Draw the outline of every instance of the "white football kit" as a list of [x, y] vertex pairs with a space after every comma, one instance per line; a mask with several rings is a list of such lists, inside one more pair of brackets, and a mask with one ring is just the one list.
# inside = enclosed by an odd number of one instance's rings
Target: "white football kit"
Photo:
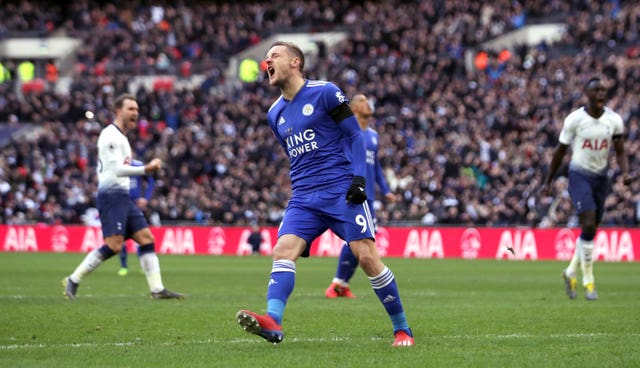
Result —
[[[96, 169], [98, 178], [98, 192], [96, 203], [99, 212], [103, 235], [104, 239], [116, 235], [122, 235], [126, 240], [139, 231], [148, 227], [148, 222], [140, 210], [136, 207], [129, 194], [130, 186], [130, 176], [139, 176], [144, 174], [145, 166], [132, 166], [132, 151], [128, 140], [124, 133], [114, 124], [110, 124], [101, 131], [97, 144], [98, 152], [98, 164]], [[166, 291], [161, 278], [159, 261], [155, 251], [155, 246], [153, 242], [147, 244], [140, 244], [139, 253], [140, 265], [145, 274], [153, 299], [182, 298], [181, 294]], [[72, 274], [64, 281], [65, 289], [65, 294], [68, 299], [74, 299], [78, 285], [85, 276], [94, 270], [107, 259], [115, 254], [116, 251], [106, 244], [89, 252], [85, 258]]]
[[566, 117], [559, 138], [560, 143], [570, 145], [573, 153], [571, 158], [570, 167], [583, 172], [601, 175], [605, 174], [608, 167], [608, 160], [609, 152], [612, 146], [612, 137], [616, 135], [621, 135], [624, 131], [623, 121], [620, 115], [607, 107], [604, 108], [604, 113], [597, 119], [588, 114], [585, 107], [581, 107], [570, 114]]
[[130, 186], [130, 176], [144, 175], [144, 166], [131, 166], [132, 160], [132, 151], [128, 140], [124, 133], [113, 123], [102, 130], [97, 143], [99, 160], [97, 168], [98, 182], [98, 194], [96, 203], [100, 214], [102, 229], [104, 237], [115, 235], [123, 235], [127, 238], [137, 231], [149, 226], [143, 214], [135, 205], [129, 196]]
[[[573, 206], [578, 214], [591, 210], [595, 211], [595, 219], [597, 224], [602, 220], [605, 208], [604, 204], [609, 189], [607, 174], [609, 158], [613, 137], [624, 133], [624, 125], [621, 116], [605, 106], [603, 114], [599, 118], [595, 118], [588, 114], [585, 106], [574, 111], [566, 117], [559, 138], [561, 144], [571, 145], [573, 153], [570, 163], [569, 174], [569, 191]], [[582, 268], [583, 284], [590, 294], [586, 297], [590, 300], [598, 299], [594, 291], [593, 260], [593, 250], [594, 242], [592, 237], [586, 238], [582, 234], [576, 241], [576, 247], [571, 262], [563, 274], [566, 283], [571, 281], [575, 276], [578, 265]], [[575, 295], [568, 293], [572, 299]]]
[[99, 192], [109, 190], [124, 191], [128, 193], [130, 186], [130, 176], [137, 176], [144, 175], [144, 166], [131, 166], [132, 160], [132, 152], [130, 144], [127, 138], [121, 130], [114, 124], [111, 124], [102, 130], [97, 143], [99, 161], [97, 166], [98, 184], [98, 188]]

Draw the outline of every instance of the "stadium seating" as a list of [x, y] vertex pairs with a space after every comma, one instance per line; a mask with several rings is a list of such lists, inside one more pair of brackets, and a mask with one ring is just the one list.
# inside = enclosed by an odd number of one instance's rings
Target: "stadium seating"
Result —
[[[640, 64], [637, 59], [638, 23], [629, 21], [635, 14], [631, 5], [616, 8], [608, 1], [595, 2], [588, 10], [575, 3], [554, 3], [557, 8], [537, 6], [535, 0], [520, 10], [509, 1], [483, 2], [342, 2], [332, 13], [318, 10], [329, 2], [290, 2], [282, 0], [269, 3], [205, 3], [162, 6], [163, 20], [153, 20], [151, 8], [132, 3], [128, 12], [100, 2], [88, 1], [88, 10], [71, 6], [68, 19], [55, 19], [59, 29], [84, 41], [67, 95], [42, 88], [39, 94], [25, 86], [21, 97], [7, 83], [0, 85], [0, 122], [34, 123], [45, 128], [29, 137], [1, 147], [0, 176], [0, 191], [1, 222], [81, 223], [83, 214], [95, 205], [95, 142], [101, 126], [111, 118], [109, 103], [115, 95], [129, 90], [132, 75], [158, 73], [157, 57], [161, 52], [169, 59], [161, 74], [179, 77], [207, 73], [201, 88], [178, 88], [173, 77], [159, 77], [151, 89], [136, 89], [147, 133], [132, 135], [134, 154], [142, 160], [160, 154], [168, 163], [148, 210], [164, 223], [191, 222], [206, 224], [241, 225], [256, 221], [277, 225], [289, 196], [288, 161], [266, 125], [266, 112], [278, 93], [261, 82], [243, 85], [229, 83], [224, 73], [229, 56], [272, 33], [290, 30], [349, 29], [349, 40], [327, 51], [326, 61], [309, 66], [308, 77], [335, 81], [349, 96], [361, 91], [376, 101], [374, 128], [380, 133], [380, 156], [390, 185], [404, 200], [376, 210], [381, 224], [472, 225], [575, 225], [563, 180], [557, 181], [555, 198], [538, 199], [534, 195], [546, 170], [564, 115], [581, 103], [582, 84], [595, 72], [606, 75], [613, 85], [610, 105], [624, 116], [629, 131], [628, 150], [637, 154], [640, 117], [637, 95], [640, 90]], [[558, 44], [516, 48], [506, 61], [488, 53], [487, 70], [468, 71], [463, 52], [523, 25], [522, 14], [527, 14], [523, 22], [565, 19], [571, 30]], [[617, 183], [608, 201], [604, 224], [637, 225], [640, 182], [627, 191]], [[632, 153], [630, 164], [636, 173], [639, 159]], [[88, 122], [84, 111], [91, 109], [96, 116]], [[12, 8], [12, 19], [20, 16], [20, 10]], [[602, 21], [585, 23], [601, 14]], [[179, 66], [190, 64], [188, 74]]]

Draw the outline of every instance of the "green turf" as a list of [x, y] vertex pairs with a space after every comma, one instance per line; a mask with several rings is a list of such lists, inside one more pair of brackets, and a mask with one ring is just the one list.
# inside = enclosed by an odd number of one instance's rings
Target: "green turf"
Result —
[[60, 280], [81, 261], [83, 254], [0, 253], [0, 367], [416, 367], [640, 367], [640, 289], [637, 263], [599, 263], [595, 265], [600, 300], [588, 303], [581, 292], [575, 301], [565, 298], [560, 272], [564, 264], [559, 262], [386, 259], [387, 263], [396, 275], [409, 321], [414, 331], [417, 346], [409, 348], [393, 348], [390, 322], [361, 271], [357, 272], [351, 287], [359, 298], [352, 300], [326, 300], [323, 293], [334, 274], [335, 258], [304, 259], [298, 262], [297, 285], [286, 311], [284, 323], [285, 339], [280, 345], [273, 345], [240, 329], [234, 317], [237, 310], [246, 308], [264, 312], [265, 295], [271, 261], [262, 257], [161, 256], [164, 282], [169, 288], [189, 294], [185, 301], [166, 300], [154, 301], [149, 298], [146, 283], [134, 256], [130, 257], [131, 271], [127, 277], [117, 277], [118, 261], [114, 258], [84, 280], [75, 302], [63, 300]]

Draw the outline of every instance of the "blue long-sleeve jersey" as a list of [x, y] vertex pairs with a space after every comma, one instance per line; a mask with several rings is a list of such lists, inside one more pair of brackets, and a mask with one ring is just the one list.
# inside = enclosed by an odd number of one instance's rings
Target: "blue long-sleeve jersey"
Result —
[[373, 128], [368, 128], [363, 131], [366, 151], [366, 192], [368, 200], [374, 201], [375, 195], [375, 184], [378, 185], [383, 195], [385, 195], [391, 191], [387, 183], [378, 158], [378, 146], [379, 148], [378, 134]]
[[[282, 96], [275, 101], [268, 111], [267, 118], [271, 128], [280, 144], [284, 147], [290, 159], [290, 173], [293, 192], [307, 192], [334, 185], [351, 179], [353, 175], [365, 176], [366, 156], [363, 133], [352, 113], [344, 114], [340, 106], [348, 102], [342, 91], [332, 83], [324, 81], [308, 80], [290, 102]], [[345, 149], [345, 141], [349, 149]]]
[[[148, 201], [151, 199], [155, 184], [155, 180], [152, 175], [145, 175], [143, 176], [137, 176], [131, 177], [130, 184], [130, 197], [134, 202], [141, 197], [146, 199]], [[132, 160], [131, 166], [144, 166], [143, 162], [136, 160]], [[142, 194], [143, 178], [146, 179], [147, 183], [146, 190]]]

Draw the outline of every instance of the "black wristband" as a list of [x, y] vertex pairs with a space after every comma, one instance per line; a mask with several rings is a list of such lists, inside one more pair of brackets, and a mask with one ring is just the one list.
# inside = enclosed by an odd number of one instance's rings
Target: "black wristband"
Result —
[[353, 177], [352, 181], [352, 185], [358, 185], [364, 188], [365, 186], [365, 178], [361, 176], [357, 176], [357, 175]]

